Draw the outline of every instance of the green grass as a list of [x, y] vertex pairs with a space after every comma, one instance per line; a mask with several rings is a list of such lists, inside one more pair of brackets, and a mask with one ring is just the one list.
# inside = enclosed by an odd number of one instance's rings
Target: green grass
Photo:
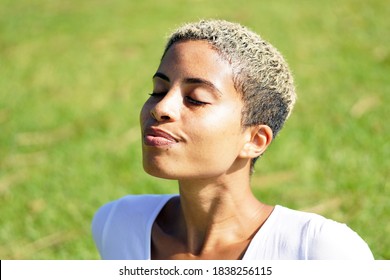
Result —
[[100, 0], [88, 1], [0, 0], [0, 259], [95, 259], [99, 258], [90, 234], [90, 221], [97, 208], [108, 201], [130, 193], [176, 193], [176, 183], [148, 177], [142, 171], [138, 122], [138, 112], [151, 88], [151, 76], [157, 67], [166, 35], [180, 23], [211, 17], [237, 21], [252, 28], [280, 49], [287, 59], [295, 75], [299, 98], [295, 111], [280, 135], [257, 165], [252, 187], [257, 196], [267, 202], [315, 212], [348, 224], [367, 241], [377, 259], [390, 259], [390, 171], [389, 111], [390, 95], [390, 5], [387, 0], [361, 1], [256, 1], [182, 1], [116, 1]]

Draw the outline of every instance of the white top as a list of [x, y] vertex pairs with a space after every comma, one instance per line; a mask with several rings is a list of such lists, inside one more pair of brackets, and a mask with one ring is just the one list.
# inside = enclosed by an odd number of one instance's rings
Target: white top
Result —
[[[372, 260], [373, 256], [368, 246], [355, 232], [345, 225], [325, 218], [316, 214], [293, 210], [277, 205], [269, 217], [251, 241], [243, 257], [244, 260], [304, 260], [349, 259]], [[157, 216], [168, 200], [177, 195], [129, 195], [102, 206], [95, 215], [92, 224], [93, 237], [102, 259], [114, 259], [147, 260], [151, 258], [151, 229]]]

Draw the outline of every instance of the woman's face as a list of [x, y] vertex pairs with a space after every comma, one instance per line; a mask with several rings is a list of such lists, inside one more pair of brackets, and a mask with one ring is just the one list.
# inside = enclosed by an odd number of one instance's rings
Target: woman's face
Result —
[[153, 78], [153, 92], [142, 108], [140, 117], [143, 141], [143, 163], [145, 171], [154, 176], [171, 179], [208, 178], [221, 175], [242, 165], [239, 154], [245, 142], [244, 131], [241, 126], [241, 113], [243, 105], [239, 95], [236, 91], [233, 83], [231, 66], [214, 51], [206, 41], [188, 41], [176, 43], [172, 45], [163, 58], [159, 67]]

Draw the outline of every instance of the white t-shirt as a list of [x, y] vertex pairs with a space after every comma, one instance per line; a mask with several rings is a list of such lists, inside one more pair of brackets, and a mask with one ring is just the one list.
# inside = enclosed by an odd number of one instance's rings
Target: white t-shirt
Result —
[[[272, 213], [256, 234], [250, 243], [244, 255], [242, 260], [302, 260], [349, 259], [372, 260], [373, 256], [368, 246], [355, 232], [345, 225], [325, 218], [316, 214], [293, 210], [276, 205]], [[102, 206], [95, 215], [92, 224], [93, 237], [102, 259], [113, 259], [146, 260], [151, 259], [151, 232], [152, 226], [157, 216], [166, 203], [175, 195], [129, 195]]]

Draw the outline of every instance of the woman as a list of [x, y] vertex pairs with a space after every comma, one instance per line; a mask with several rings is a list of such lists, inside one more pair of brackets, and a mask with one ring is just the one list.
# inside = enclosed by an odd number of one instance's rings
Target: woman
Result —
[[250, 178], [255, 162], [266, 150], [279, 131], [290, 114], [296, 98], [291, 74], [285, 61], [276, 49], [246, 28], [238, 24], [217, 20], [210, 20], [184, 25], [172, 34], [165, 49], [160, 65], [153, 77], [153, 92], [142, 108], [140, 119], [143, 141], [143, 164], [146, 172], [155, 177], [178, 180], [180, 195], [130, 195], [105, 205], [95, 215], [92, 228], [95, 241], [101, 255], [105, 259], [373, 259], [372, 254], [365, 242], [354, 232], [346, 226], [317, 215], [293, 210], [278, 205], [274, 206], [263, 204], [251, 193]]

